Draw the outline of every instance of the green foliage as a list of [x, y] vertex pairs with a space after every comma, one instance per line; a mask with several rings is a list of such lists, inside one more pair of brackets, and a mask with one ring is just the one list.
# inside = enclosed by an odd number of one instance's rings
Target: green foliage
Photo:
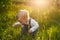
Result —
[[[17, 5], [12, 3], [12, 0], [0, 0], [0, 40], [20, 40], [18, 39], [22, 40], [24, 38], [21, 38], [21, 26], [17, 27], [18, 28], [13, 28], [12, 25], [15, 21], [16, 23], [16, 21], [15, 17], [18, 11], [18, 10], [23, 9], [29, 10], [30, 14], [30, 16], [36, 20], [39, 24], [38, 34], [37, 32], [35, 39], [38, 40], [60, 40], [60, 8], [53, 7], [48, 8], [50, 9], [42, 10], [38, 8], [39, 9], [35, 8], [37, 9], [30, 7], [32, 6], [29, 6], [22, 4]], [[24, 39], [26, 40], [30, 40], [31, 39], [30, 35], [26, 35]], [[60, 4], [60, 1], [58, 1], [58, 4]], [[60, 7], [60, 5], [58, 6]]]

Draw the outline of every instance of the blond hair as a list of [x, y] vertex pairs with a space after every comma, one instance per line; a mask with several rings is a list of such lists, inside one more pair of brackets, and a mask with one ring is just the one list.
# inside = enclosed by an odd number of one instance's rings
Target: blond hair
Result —
[[20, 10], [17, 15], [17, 18], [25, 18], [23, 17], [27, 18], [28, 21], [29, 19], [29, 11], [25, 10]]

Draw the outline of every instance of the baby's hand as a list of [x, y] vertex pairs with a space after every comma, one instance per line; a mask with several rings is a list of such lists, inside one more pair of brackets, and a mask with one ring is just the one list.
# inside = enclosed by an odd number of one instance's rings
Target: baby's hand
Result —
[[20, 22], [17, 22], [12, 25], [14, 27], [21, 25], [20, 24]]
[[18, 24], [19, 23], [14, 23], [12, 26], [15, 28]]
[[32, 33], [32, 30], [29, 30], [29, 33]]
[[16, 25], [14, 24], [11, 26], [16, 27]]

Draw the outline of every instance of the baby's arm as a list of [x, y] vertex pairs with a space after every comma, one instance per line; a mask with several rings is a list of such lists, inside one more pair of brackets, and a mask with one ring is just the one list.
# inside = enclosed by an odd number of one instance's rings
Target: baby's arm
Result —
[[19, 23], [21, 22], [17, 22], [15, 23], [11, 26], [15, 27], [21, 24]]
[[31, 19], [31, 24], [32, 28], [30, 28], [30, 31], [33, 32], [37, 29], [38, 29], [39, 26], [37, 22], [33, 19]]

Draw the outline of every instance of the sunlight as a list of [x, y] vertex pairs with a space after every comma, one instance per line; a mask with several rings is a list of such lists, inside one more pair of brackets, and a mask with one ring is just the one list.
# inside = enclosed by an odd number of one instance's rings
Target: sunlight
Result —
[[44, 0], [37, 0], [33, 2], [37, 5], [47, 5], [48, 3], [48, 1]]
[[51, 1], [49, 0], [35, 0], [31, 3], [34, 5], [31, 6], [43, 8], [48, 8], [46, 7], [50, 6]]

